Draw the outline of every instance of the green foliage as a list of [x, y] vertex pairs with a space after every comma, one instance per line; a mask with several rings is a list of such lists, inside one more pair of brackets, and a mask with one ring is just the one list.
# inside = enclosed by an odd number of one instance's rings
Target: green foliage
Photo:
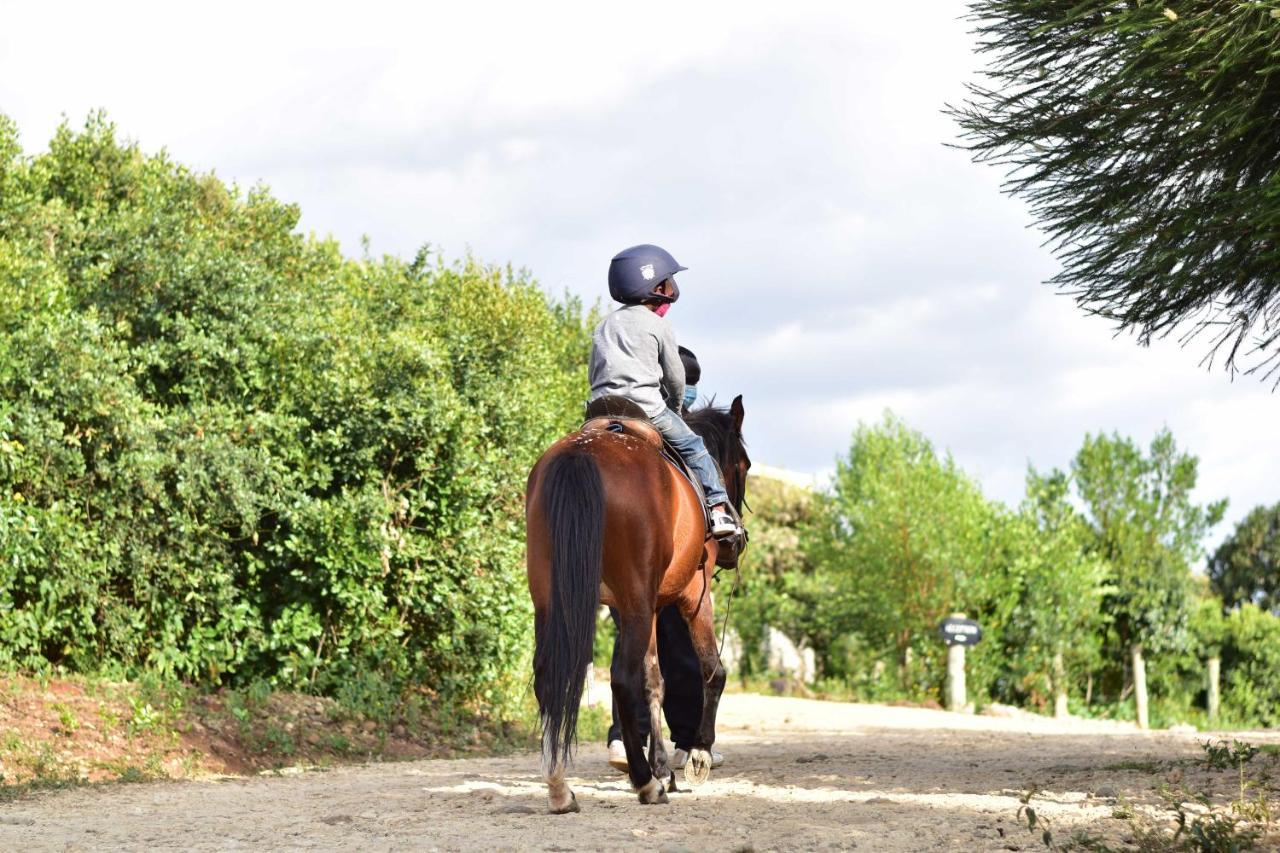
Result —
[[1217, 742], [1205, 741], [1201, 744], [1205, 754], [1205, 765], [1211, 769], [1233, 769], [1242, 770], [1244, 764], [1249, 762], [1260, 752], [1259, 748], [1248, 743], [1233, 739], [1231, 742], [1222, 739]]
[[1223, 612], [1222, 602], [1217, 596], [1203, 593], [1196, 598], [1191, 615], [1189, 626], [1191, 642], [1190, 650], [1197, 660], [1220, 656], [1222, 648], [1228, 636], [1228, 625]]
[[856, 627], [851, 620], [856, 616], [825, 573], [821, 573], [809, 554], [823, 510], [821, 495], [777, 480], [752, 474], [747, 488], [752, 510], [747, 522], [751, 532], [751, 544], [743, 560], [740, 585], [732, 609], [732, 626], [743, 643], [742, 676], [764, 674], [768, 665], [762, 654], [766, 628], [772, 626], [814, 650], [826, 674], [843, 674], [842, 657], [831, 645]]
[[1180, 452], [1171, 434], [1166, 429], [1156, 436], [1147, 455], [1130, 438], [1090, 434], [1073, 462], [1073, 475], [1095, 536], [1094, 552], [1110, 566], [1112, 590], [1104, 605], [1112, 619], [1123, 654], [1131, 644], [1140, 644], [1153, 653], [1185, 646], [1190, 607], [1190, 565], [1201, 556], [1201, 542], [1208, 529], [1223, 517], [1226, 500], [1203, 506], [1193, 503], [1190, 494], [1196, 485], [1198, 460], [1188, 453]]
[[914, 699], [941, 695], [944, 651], [935, 634], [939, 621], [955, 610], [980, 620], [988, 639], [972, 650], [969, 662], [972, 682], [981, 698], [1001, 667], [1000, 638], [1020, 593], [1008, 574], [1012, 544], [1009, 513], [984, 499], [976, 484], [947, 457], [939, 457], [924, 437], [890, 415], [876, 427], [859, 426], [847, 457], [839, 461], [832, 497], [825, 507], [825, 527], [813, 546], [815, 599], [843, 615], [829, 621], [831, 634], [824, 647], [862, 658], [861, 677], [868, 688], [879, 681], [876, 668], [866, 669], [867, 657], [895, 666], [901, 690]]
[[1209, 561], [1208, 570], [1211, 585], [1229, 608], [1249, 601], [1280, 616], [1280, 502], [1270, 507], [1264, 506], [1255, 507], [1236, 527], [1230, 536], [1222, 543]]
[[1239, 724], [1258, 725], [1269, 727], [1280, 726], [1280, 618], [1251, 604], [1246, 604], [1231, 612], [1226, 619], [1226, 638], [1222, 651], [1223, 684], [1222, 703], [1225, 716]]
[[[1078, 676], [1095, 668], [1100, 656], [1100, 638], [1108, 617], [1100, 604], [1111, 589], [1107, 584], [1108, 566], [1090, 550], [1092, 535], [1087, 523], [1069, 502], [1070, 480], [1065, 473], [1055, 470], [1044, 476], [1031, 469], [1026, 476], [1026, 499], [1019, 514], [1012, 521], [1015, 544], [1012, 576], [1021, 582], [1021, 595], [1010, 621], [1004, 653], [1009, 660], [1011, 699], [1029, 697], [1044, 705], [1057, 677], [1064, 679], [1063, 692], [1075, 692], [1067, 686], [1080, 681]], [[1056, 665], [1064, 669], [1055, 677]]]
[[519, 694], [529, 615], [522, 582], [522, 492], [526, 470], [543, 447], [572, 424], [583, 380], [588, 328], [580, 304], [548, 299], [527, 276], [467, 262], [447, 264], [422, 252], [416, 259], [346, 259], [334, 243], [296, 234], [298, 211], [258, 189], [245, 193], [117, 140], [113, 126], [95, 116], [80, 134], [61, 127], [45, 155], [23, 157], [12, 122], [0, 122], [0, 666], [45, 670], [152, 672], [210, 684], [268, 679], [275, 685], [331, 692], [366, 677], [421, 684], [451, 700], [501, 704]]
[[1063, 268], [1053, 281], [1090, 312], [1104, 315], [1148, 341], [1189, 323], [1188, 336], [1209, 330], [1212, 358], [1220, 349], [1233, 370], [1239, 356], [1257, 355], [1256, 366], [1273, 375], [1280, 367], [1280, 325], [1276, 308], [1280, 290], [1280, 142], [1273, 119], [1280, 110], [1280, 4], [1231, 0], [1184, 0], [1174, 3], [1118, 3], [1105, 0], [977, 0], [970, 4], [980, 51], [990, 55], [985, 84], [971, 86], [969, 103], [953, 110], [976, 157], [1010, 168], [1009, 191], [1026, 199], [1062, 257]]
[[1272, 720], [1280, 699], [1274, 672], [1280, 672], [1280, 620], [1251, 605], [1225, 617], [1219, 599], [1190, 571], [1206, 529], [1220, 517], [1224, 504], [1199, 505], [1189, 499], [1196, 480], [1196, 457], [1180, 451], [1167, 431], [1157, 436], [1148, 452], [1119, 436], [1087, 437], [1070, 473], [1028, 471], [1026, 497], [1016, 513], [986, 499], [968, 476], [901, 421], [889, 415], [880, 424], [858, 428], [829, 493], [814, 493], [761, 477], [751, 479], [753, 548], [748, 553], [732, 624], [744, 643], [743, 679], [767, 675], [761, 649], [765, 627], [774, 627], [817, 654], [820, 690], [872, 700], [939, 700], [944, 686], [944, 650], [935, 633], [939, 619], [958, 609], [981, 622], [985, 638], [967, 653], [968, 688], [978, 705], [991, 700], [1048, 709], [1060, 678], [1073, 713], [1133, 719], [1125, 682], [1130, 643], [1145, 643], [1152, 718], [1158, 726], [1204, 719], [1205, 659], [1216, 654], [1222, 658], [1223, 718], [1244, 726]]

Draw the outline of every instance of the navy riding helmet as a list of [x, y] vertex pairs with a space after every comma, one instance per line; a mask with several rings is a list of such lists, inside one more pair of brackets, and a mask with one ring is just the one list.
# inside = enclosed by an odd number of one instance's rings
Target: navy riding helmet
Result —
[[676, 273], [688, 269], [679, 264], [669, 252], [655, 245], [641, 244], [624, 250], [615, 255], [610, 264], [608, 279], [610, 295], [616, 301], [626, 304], [638, 304], [648, 301], [668, 302], [673, 303], [679, 298], [679, 288], [672, 280], [673, 292], [670, 296], [654, 292], [654, 288]]

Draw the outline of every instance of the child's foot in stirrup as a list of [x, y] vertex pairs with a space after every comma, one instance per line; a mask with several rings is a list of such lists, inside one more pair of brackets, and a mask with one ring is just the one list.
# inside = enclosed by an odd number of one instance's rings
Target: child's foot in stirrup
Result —
[[727, 512], [724, 505], [720, 504], [711, 509], [711, 535], [716, 538], [723, 538], [737, 534], [739, 530], [737, 523]]

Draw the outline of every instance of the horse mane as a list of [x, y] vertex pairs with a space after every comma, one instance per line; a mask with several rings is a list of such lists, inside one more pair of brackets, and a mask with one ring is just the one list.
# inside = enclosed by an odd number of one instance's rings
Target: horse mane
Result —
[[687, 425], [702, 438], [713, 458], [722, 463], [726, 460], [726, 451], [737, 451], [737, 442], [733, 441], [733, 427], [732, 418], [727, 407], [716, 407], [713, 402], [698, 409], [686, 412], [684, 419]]
[[720, 467], [731, 502], [740, 513], [745, 498], [746, 484], [740, 474], [738, 464], [746, 457], [745, 442], [740, 432], [735, 432], [732, 414], [727, 407], [717, 407], [712, 401], [697, 410], [687, 411], [684, 418], [687, 425], [702, 438], [710, 454]]

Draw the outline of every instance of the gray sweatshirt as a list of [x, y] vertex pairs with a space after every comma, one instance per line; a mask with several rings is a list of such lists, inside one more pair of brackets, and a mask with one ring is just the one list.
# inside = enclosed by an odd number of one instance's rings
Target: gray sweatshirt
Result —
[[589, 369], [590, 401], [609, 394], [623, 396], [640, 405], [651, 418], [666, 409], [678, 407], [682, 401], [685, 387], [684, 370], [671, 324], [643, 305], [630, 305], [618, 309], [604, 318], [595, 329]]

